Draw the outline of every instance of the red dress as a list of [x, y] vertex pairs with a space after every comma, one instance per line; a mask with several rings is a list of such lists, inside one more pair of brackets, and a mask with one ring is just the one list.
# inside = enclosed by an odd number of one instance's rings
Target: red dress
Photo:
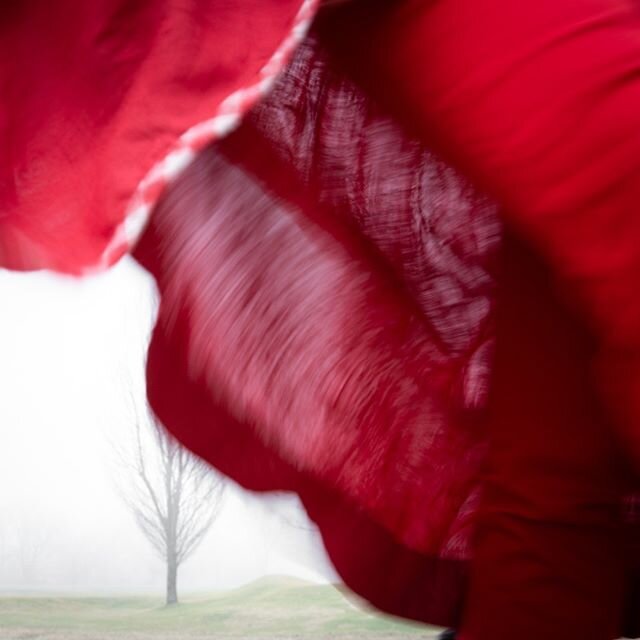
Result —
[[[492, 465], [517, 486], [518, 471], [503, 471], [518, 449], [532, 452], [560, 433], [555, 464], [580, 467], [566, 495], [576, 495], [596, 479], [603, 490], [584, 497], [614, 511], [633, 482], [614, 469], [640, 457], [637, 344], [640, 333], [640, 306], [635, 292], [640, 256], [640, 223], [634, 214], [640, 197], [640, 23], [633, 3], [596, 0], [580, 3], [546, 0], [527, 6], [503, 0], [347, 4], [324, 12], [271, 91], [224, 140], [220, 139], [266, 91], [310, 19], [313, 3], [261, 0], [228, 2], [100, 2], [78, 8], [68, 1], [73, 20], [44, 2], [2, 8], [2, 82], [6, 88], [1, 174], [0, 259], [8, 268], [53, 268], [78, 274], [110, 264], [133, 245], [148, 216], [149, 221], [134, 254], [156, 277], [161, 295], [160, 313], [149, 351], [149, 398], [162, 421], [185, 444], [251, 490], [296, 490], [321, 529], [329, 554], [349, 586], [392, 613], [434, 623], [456, 624], [461, 618], [481, 494], [490, 506], [499, 483], [483, 474], [491, 436], [496, 452]], [[586, 371], [594, 353], [605, 373], [600, 379], [606, 409], [600, 409]], [[548, 494], [545, 471], [539, 483], [528, 473], [521, 490]], [[519, 240], [500, 258], [503, 219]], [[563, 294], [541, 281], [545, 262]], [[485, 196], [440, 157], [456, 165], [494, 199]], [[627, 457], [617, 451], [612, 432], [627, 443]], [[495, 301], [505, 309], [496, 329]]]

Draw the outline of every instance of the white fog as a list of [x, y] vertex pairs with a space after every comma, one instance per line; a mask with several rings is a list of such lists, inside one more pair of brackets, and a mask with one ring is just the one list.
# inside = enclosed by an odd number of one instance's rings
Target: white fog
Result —
[[[128, 258], [106, 274], [82, 280], [41, 273], [19, 274], [0, 271], [0, 516], [0, 592], [161, 592], [164, 587], [164, 568], [116, 490], [118, 467], [114, 462], [114, 442], [126, 442], [132, 426], [131, 392], [141, 407], [145, 400], [141, 372], [144, 342], [152, 323], [153, 289], [150, 278]], [[179, 580], [181, 591], [219, 589], [237, 586], [267, 574], [286, 574], [317, 581], [336, 580], [316, 534], [296, 500], [289, 496], [256, 497], [230, 484], [226, 489], [220, 514], [199, 548], [180, 570]]]

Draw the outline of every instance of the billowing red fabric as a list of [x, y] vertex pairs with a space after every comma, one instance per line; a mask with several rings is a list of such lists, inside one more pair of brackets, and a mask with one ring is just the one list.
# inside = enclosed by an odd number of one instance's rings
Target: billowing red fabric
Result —
[[492, 338], [493, 261], [499, 233], [495, 206], [419, 144], [413, 141], [339, 70], [333, 68], [314, 37], [303, 45], [270, 97], [252, 112], [240, 129], [199, 157], [163, 198], [135, 255], [156, 276], [161, 296], [159, 319], [149, 353], [149, 399], [163, 422], [195, 451], [250, 488], [296, 489], [320, 525], [339, 572], [366, 597], [397, 614], [443, 623], [457, 617], [470, 544], [471, 519], [478, 496], [478, 473], [485, 451], [482, 415], [488, 383]]
[[[640, 460], [638, 380], [640, 222], [635, 214], [640, 193], [640, 24], [635, 4], [618, 0], [515, 2], [511, 0], [449, 0], [393, 3], [357, 0], [324, 14], [272, 92], [228, 138], [205, 150], [163, 196], [134, 255], [155, 275], [162, 299], [148, 360], [149, 398], [162, 421], [186, 445], [251, 490], [296, 490], [320, 527], [331, 558], [349, 586], [393, 614], [450, 625], [460, 621], [487, 449], [487, 397], [491, 382], [501, 216], [550, 264], [552, 276], [578, 311], [571, 321], [592, 331], [605, 369], [611, 421]], [[0, 261], [11, 268], [48, 267], [76, 273], [94, 262], [123, 216], [126, 202], [151, 165], [188, 126], [209, 117], [216, 103], [252, 79], [289, 28], [299, 2], [96, 2], [69, 17], [36, 0], [30, 5], [2, 7], [3, 81], [7, 94], [1, 175]], [[540, 421], [580, 420], [582, 403], [558, 415], [562, 403], [540, 406]], [[432, 147], [501, 203], [501, 210], [436, 155]], [[514, 384], [534, 373], [512, 360]], [[564, 381], [559, 367], [540, 388], [561, 387]], [[543, 345], [549, 355], [563, 334], [551, 332]], [[589, 354], [577, 349], [576, 360], [587, 363]]]
[[[334, 563], [350, 586], [388, 612], [430, 622], [452, 624], [460, 621], [477, 506], [480, 470], [486, 454], [486, 399], [491, 361], [496, 273], [495, 259], [501, 233], [496, 207], [449, 167], [404, 132], [344, 71], [329, 21], [302, 46], [271, 96], [252, 112], [237, 132], [202, 154], [159, 204], [136, 256], [156, 276], [162, 300], [148, 363], [149, 399], [165, 424], [195, 451], [251, 489], [296, 489], [319, 525]], [[554, 426], [562, 415], [581, 421], [557, 403], [542, 406], [539, 418]], [[561, 369], [547, 373], [547, 383], [555, 390], [565, 382]], [[564, 344], [545, 345], [551, 354]]]
[[89, 2], [32, 0], [25, 2], [4, 2], [0, 7], [0, 88], [0, 261], [6, 267], [18, 269], [51, 268], [76, 274], [96, 264], [125, 215], [126, 208], [138, 184], [188, 128], [213, 116], [221, 102], [235, 90], [255, 82], [259, 72], [292, 27], [301, 0], [93, 0]]
[[[414, 1], [404, 3], [378, 30], [368, 51], [385, 69], [385, 94], [393, 96], [393, 106], [413, 129], [503, 203], [506, 218], [547, 259], [567, 297], [579, 307], [600, 341], [601, 388], [605, 390], [623, 437], [640, 470], [640, 296], [636, 295], [640, 274], [640, 109], [640, 4], [635, 0], [600, 0], [515, 3], [508, 0], [451, 0], [429, 3]], [[378, 82], [380, 71], [365, 81], [371, 86]]]

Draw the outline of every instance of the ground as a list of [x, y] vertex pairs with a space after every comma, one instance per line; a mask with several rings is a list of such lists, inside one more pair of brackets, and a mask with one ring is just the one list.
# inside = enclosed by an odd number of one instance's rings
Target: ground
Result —
[[185, 596], [178, 606], [164, 607], [159, 597], [86, 597], [0, 596], [0, 640], [141, 640], [369, 640], [418, 640], [437, 637], [438, 629], [403, 623], [365, 609], [334, 586], [309, 584], [289, 578], [267, 578], [231, 592]]

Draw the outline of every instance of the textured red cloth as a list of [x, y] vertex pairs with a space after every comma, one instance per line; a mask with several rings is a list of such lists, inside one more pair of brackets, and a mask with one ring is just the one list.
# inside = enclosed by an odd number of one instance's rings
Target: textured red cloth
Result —
[[[19, 269], [50, 268], [75, 273], [96, 265], [124, 219], [132, 195], [150, 169], [173, 149], [179, 136], [194, 125], [213, 117], [223, 100], [238, 89], [254, 84], [265, 64], [290, 31], [301, 4], [300, 0], [101, 0], [89, 2], [34, 0], [27, 2], [3, 2], [0, 8], [0, 141], [0, 260], [4, 266]], [[107, 256], [107, 262], [122, 254], [124, 246], [112, 256]]]
[[548, 0], [532, 3], [516, 3], [505, 0], [450, 0], [441, 3], [407, 2], [396, 12], [393, 26], [386, 22], [371, 52], [385, 51], [378, 59], [388, 70], [386, 92], [404, 118], [423, 139], [428, 140], [504, 205], [505, 216], [552, 265], [557, 282], [585, 315], [598, 338], [602, 366], [601, 381], [609, 396], [621, 434], [640, 468], [640, 301], [636, 291], [640, 277], [640, 218], [637, 214], [640, 200], [640, 68], [640, 5], [635, 0], [587, 0], [583, 2]]
[[155, 275], [161, 294], [159, 319], [149, 353], [149, 397], [160, 418], [190, 447], [250, 488], [295, 488], [321, 527], [336, 566], [357, 591], [395, 613], [443, 623], [456, 618], [470, 547], [471, 518], [478, 495], [478, 472], [485, 450], [481, 418], [487, 390], [491, 344], [492, 265], [499, 232], [495, 206], [452, 170], [411, 139], [329, 61], [314, 37], [304, 44], [270, 97], [252, 112], [237, 132], [202, 154], [161, 200], [135, 255]]
[[[377, 605], [399, 615], [447, 625], [460, 620], [487, 448], [487, 394], [490, 387], [500, 225], [497, 207], [429, 149], [434, 148], [505, 206], [502, 216], [548, 263], [553, 280], [578, 312], [567, 323], [591, 330], [604, 372], [611, 423], [640, 460], [638, 341], [640, 337], [640, 306], [635, 291], [640, 273], [640, 222], [635, 214], [640, 193], [640, 25], [635, 4], [613, 0], [547, 0], [525, 4], [496, 0], [353, 2], [324, 14], [272, 92], [229, 137], [202, 152], [161, 197], [135, 255], [156, 276], [162, 300], [148, 358], [149, 401], [167, 427], [189, 447], [250, 489], [295, 489], [320, 527], [330, 555], [348, 584]], [[185, 129], [209, 117], [230, 92], [251, 83], [293, 23], [297, 2], [105, 2], [63, 18], [44, 2], [2, 8], [3, 84], [8, 87], [1, 172], [0, 260], [12, 268], [50, 267], [76, 273], [95, 263], [114, 234], [140, 181]], [[589, 380], [567, 380], [574, 403], [546, 402], [537, 419], [578, 432]], [[590, 360], [591, 344], [542, 382], [556, 389]], [[541, 383], [531, 370], [514, 358], [500, 380]], [[543, 334], [541, 350], [549, 356], [565, 342], [562, 331]], [[595, 480], [599, 465], [590, 469], [565, 495], [569, 500]], [[523, 424], [523, 451], [536, 444], [534, 420]], [[601, 447], [584, 447], [571, 461], [580, 465]], [[607, 492], [608, 508], [615, 509], [623, 497]], [[539, 298], [542, 319], [551, 294]], [[617, 457], [603, 449], [604, 466]]]
[[[318, 523], [337, 568], [351, 586], [387, 611], [447, 625], [459, 620], [477, 501], [479, 469], [486, 452], [485, 406], [494, 330], [495, 260], [500, 230], [495, 207], [449, 167], [402, 131], [344, 72], [352, 63], [333, 36], [335, 24], [329, 20], [301, 48], [271, 96], [252, 112], [239, 130], [198, 159], [160, 203], [136, 255], [157, 277], [163, 301], [149, 359], [149, 397], [162, 418], [189, 446], [250, 488], [295, 488]], [[548, 429], [569, 419], [569, 441], [589, 410], [569, 399], [592, 392], [576, 380], [578, 391], [563, 402], [545, 403], [530, 424], [546, 420]], [[574, 464], [589, 470], [600, 441], [594, 437], [594, 448], [578, 447], [567, 458], [568, 489], [557, 496], [578, 500], [571, 470]], [[547, 335], [544, 347], [550, 359], [566, 350], [565, 333]], [[553, 392], [570, 383], [563, 368], [542, 375]], [[568, 355], [571, 376], [588, 360], [589, 352], [576, 348]], [[514, 363], [506, 374], [537, 393], [541, 390]], [[603, 466], [620, 464], [603, 446]], [[598, 466], [590, 479], [579, 475], [585, 489], [598, 481]], [[607, 513], [615, 511], [621, 498], [611, 491]], [[542, 317], [551, 298], [538, 297]], [[533, 441], [523, 427], [523, 451]]]

